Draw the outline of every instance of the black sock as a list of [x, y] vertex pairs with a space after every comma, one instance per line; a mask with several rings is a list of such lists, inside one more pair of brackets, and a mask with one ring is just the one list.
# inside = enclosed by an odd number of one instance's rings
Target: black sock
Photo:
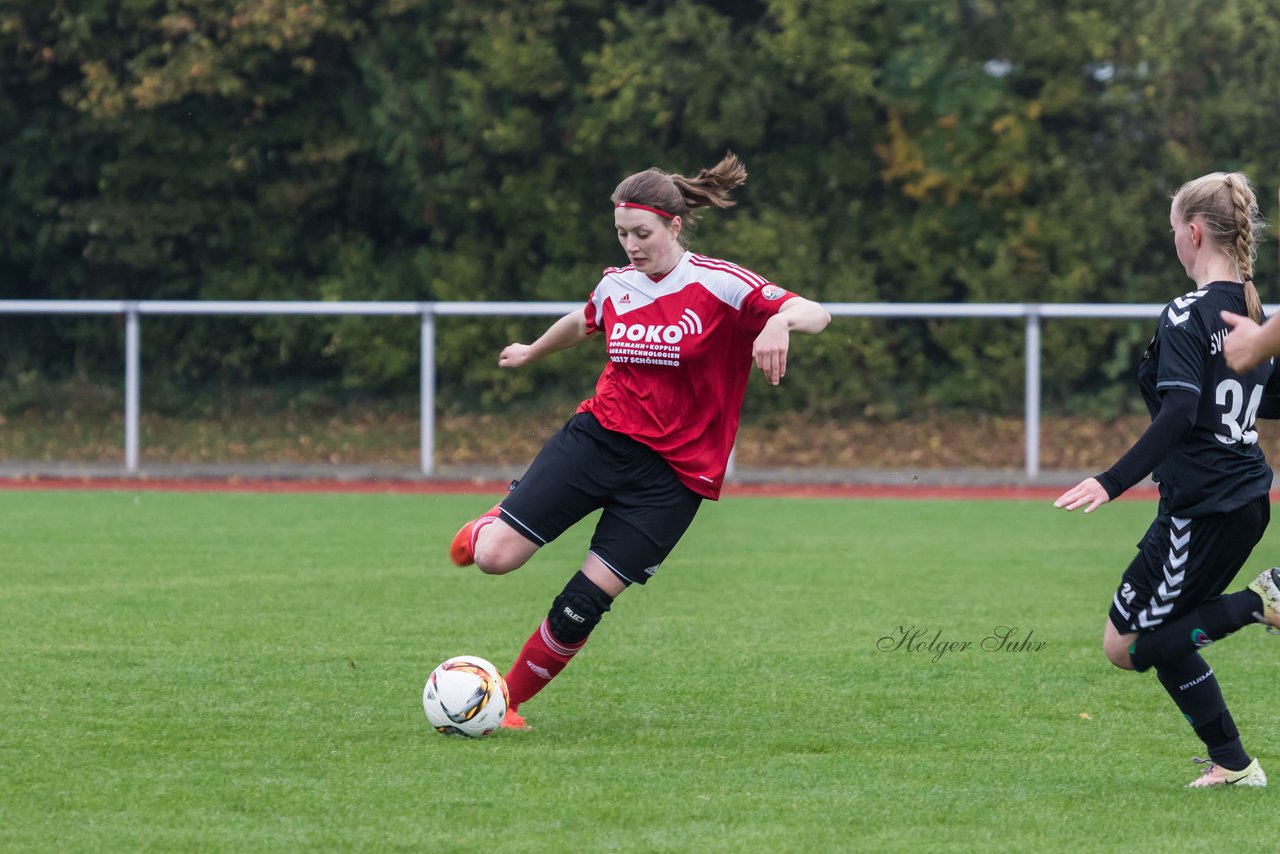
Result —
[[1237, 729], [1229, 710], [1224, 710], [1219, 718], [1201, 727], [1195, 728], [1196, 733], [1206, 745], [1209, 755], [1213, 762], [1231, 771], [1242, 771], [1253, 761], [1244, 749]]
[[1141, 634], [1131, 648], [1131, 659], [1135, 670], [1144, 671], [1153, 667], [1158, 670], [1166, 664], [1175, 662], [1255, 621], [1253, 614], [1262, 610], [1261, 598], [1254, 591], [1246, 590], [1209, 600], [1195, 609], [1156, 629]]
[[1234, 722], [1227, 708], [1215, 675], [1205, 660], [1197, 653], [1192, 653], [1179, 661], [1156, 668], [1161, 683], [1208, 750], [1211, 760], [1225, 768], [1234, 771], [1243, 770], [1252, 760], [1244, 749]]

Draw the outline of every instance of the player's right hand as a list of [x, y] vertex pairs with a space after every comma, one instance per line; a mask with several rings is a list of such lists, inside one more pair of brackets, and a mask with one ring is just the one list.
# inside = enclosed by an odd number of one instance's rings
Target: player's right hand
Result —
[[532, 353], [532, 346], [513, 342], [501, 351], [498, 363], [501, 368], [517, 368], [527, 364], [533, 360]]
[[1063, 509], [1070, 511], [1083, 507], [1085, 513], [1089, 513], [1111, 500], [1109, 495], [1096, 478], [1090, 477], [1081, 482], [1064, 493], [1053, 503], [1056, 508]]

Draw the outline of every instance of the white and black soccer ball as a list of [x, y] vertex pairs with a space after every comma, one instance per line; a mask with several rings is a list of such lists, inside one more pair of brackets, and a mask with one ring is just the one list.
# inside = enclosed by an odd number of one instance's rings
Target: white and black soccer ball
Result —
[[439, 733], [475, 738], [487, 736], [498, 729], [505, 715], [508, 704], [508, 691], [505, 681], [491, 662], [477, 656], [458, 656], [445, 661], [435, 668], [426, 681], [423, 698], [424, 711], [429, 722]]

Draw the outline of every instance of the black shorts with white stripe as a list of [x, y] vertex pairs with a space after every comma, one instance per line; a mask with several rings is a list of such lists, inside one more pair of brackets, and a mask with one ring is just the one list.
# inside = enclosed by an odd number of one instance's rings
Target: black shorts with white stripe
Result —
[[1138, 546], [1139, 551], [1124, 574], [1109, 611], [1111, 622], [1120, 633], [1151, 631], [1223, 592], [1233, 580], [1266, 530], [1270, 515], [1269, 498], [1264, 495], [1230, 512], [1189, 518], [1177, 517], [1167, 512], [1163, 500], [1157, 516]]
[[621, 433], [604, 429], [591, 413], [577, 413], [550, 439], [501, 505], [501, 518], [534, 543], [545, 545], [595, 510], [603, 509], [589, 548], [622, 582], [643, 584], [654, 574], [692, 522], [703, 498], [680, 482], [667, 462], [650, 448]]

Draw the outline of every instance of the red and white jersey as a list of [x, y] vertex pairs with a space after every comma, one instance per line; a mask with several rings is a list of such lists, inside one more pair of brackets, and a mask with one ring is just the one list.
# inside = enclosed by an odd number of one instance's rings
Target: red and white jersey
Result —
[[609, 361], [597, 382], [596, 395], [580, 404], [578, 412], [591, 412], [605, 428], [624, 434], [654, 449], [668, 462], [682, 483], [701, 496], [718, 498], [736, 434], [746, 385], [753, 366], [752, 346], [765, 324], [794, 294], [733, 263], [686, 252], [674, 268], [658, 281], [630, 266], [605, 269], [585, 308], [588, 332], [604, 334]]

